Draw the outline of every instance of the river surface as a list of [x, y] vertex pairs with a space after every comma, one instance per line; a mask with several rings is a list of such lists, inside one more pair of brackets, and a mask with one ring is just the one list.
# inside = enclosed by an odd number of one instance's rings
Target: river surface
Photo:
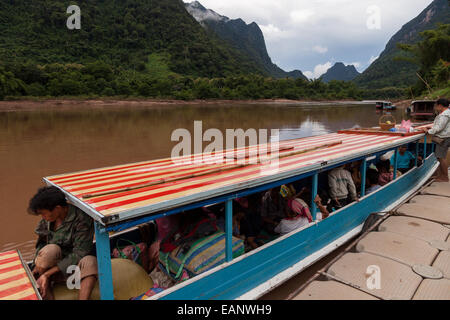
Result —
[[[171, 141], [172, 132], [178, 128], [186, 128], [192, 132], [195, 120], [203, 120], [203, 132], [210, 128], [217, 128], [223, 132], [227, 129], [280, 129], [280, 140], [291, 139], [327, 133], [356, 126], [367, 127], [377, 125], [380, 116], [375, 109], [374, 104], [344, 105], [325, 105], [266, 104], [192, 105], [130, 106], [103, 108], [81, 107], [61, 110], [55, 109], [9, 112], [0, 112], [0, 251], [15, 248], [19, 248], [27, 260], [33, 257], [35, 239], [34, 229], [40, 218], [27, 214], [28, 201], [43, 183], [41, 178], [52, 175], [127, 163], [170, 157], [172, 149], [177, 143]], [[393, 113], [399, 123], [406, 116], [403, 109], [399, 109]]]

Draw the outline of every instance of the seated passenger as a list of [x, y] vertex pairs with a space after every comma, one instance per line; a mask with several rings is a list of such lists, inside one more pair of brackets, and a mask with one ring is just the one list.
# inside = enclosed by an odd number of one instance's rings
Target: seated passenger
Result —
[[357, 190], [360, 190], [361, 186], [361, 165], [362, 161], [356, 161], [352, 163], [351, 163], [349, 167], [349, 170], [351, 173], [352, 178], [354, 183]]
[[[413, 165], [412, 161], [415, 160], [415, 156], [409, 151], [407, 151], [407, 146], [401, 146], [399, 149], [397, 163], [397, 169], [403, 174], [409, 171], [413, 166]], [[392, 168], [394, 168], [395, 157], [395, 153], [390, 159], [390, 163]]]
[[354, 183], [350, 171], [345, 170], [345, 166], [341, 166], [330, 171], [328, 175], [329, 186], [330, 190], [330, 196], [336, 209], [339, 209], [345, 206], [350, 202], [358, 200], [356, 191], [356, 187]]
[[367, 196], [368, 195], [372, 193], [381, 188], [381, 185], [378, 183], [379, 179], [379, 174], [377, 170], [373, 169], [369, 169], [367, 172], [367, 177], [368, 187], [366, 191]]
[[69, 267], [73, 265], [80, 267], [80, 283], [79, 300], [88, 300], [97, 279], [97, 261], [93, 253], [94, 224], [92, 219], [75, 206], [67, 203], [64, 193], [55, 187], [44, 187], [39, 189], [36, 195], [30, 200], [28, 212], [42, 217], [35, 232], [39, 237], [36, 244], [36, 254], [32, 273], [37, 276], [37, 284], [43, 300], [53, 299], [51, 288], [52, 284], [60, 282], [64, 283], [71, 274]]
[[159, 254], [161, 247], [161, 242], [168, 236], [170, 232], [174, 230], [178, 230], [179, 226], [179, 215], [169, 215], [171, 216], [162, 217], [156, 220], [157, 230], [157, 237], [155, 241], [151, 245], [149, 248], [149, 257], [150, 261], [149, 265], [149, 269], [150, 273], [158, 264], [159, 260]]
[[[322, 203], [323, 202], [323, 198], [327, 197], [327, 195], [325, 191], [319, 189], [315, 199], [314, 202], [317, 206], [318, 210], [316, 214], [316, 221], [320, 221], [328, 217], [329, 216], [329, 212], [327, 206]], [[302, 199], [305, 204], [309, 203], [312, 196], [310, 188], [304, 187], [300, 192], [290, 199], [297, 199], [295, 198]]]
[[306, 203], [301, 199], [297, 198], [295, 199], [290, 199], [285, 207], [285, 216], [275, 228], [273, 232], [283, 235], [287, 234], [312, 222], [312, 217], [308, 207]]
[[274, 229], [285, 215], [285, 211], [286, 205], [285, 201], [280, 193], [280, 188], [275, 188], [266, 192], [263, 197], [262, 202], [261, 215], [264, 229], [268, 232], [274, 234]]
[[329, 217], [329, 212], [327, 208], [327, 206], [323, 205], [322, 200], [318, 193], [314, 201], [316, 205], [319, 210], [317, 213], [316, 218], [317, 221], [320, 221]]
[[381, 160], [377, 165], [379, 176], [378, 185], [383, 186], [387, 184], [393, 180], [393, 172], [391, 172], [390, 167], [390, 161], [388, 160]]
[[248, 207], [246, 211], [245, 218], [241, 224], [241, 233], [245, 235], [246, 239], [246, 243], [253, 249], [255, 249], [259, 246], [256, 242], [256, 237], [260, 234], [262, 226], [261, 209], [261, 202], [262, 198], [260, 193], [256, 193], [247, 197]]

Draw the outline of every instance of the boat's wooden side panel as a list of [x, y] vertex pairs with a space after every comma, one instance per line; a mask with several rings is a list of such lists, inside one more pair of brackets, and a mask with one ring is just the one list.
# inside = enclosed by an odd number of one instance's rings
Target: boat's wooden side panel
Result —
[[303, 259], [319, 251], [329, 244], [362, 224], [371, 213], [383, 211], [407, 192], [416, 188], [427, 174], [431, 174], [431, 171], [437, 160], [432, 156], [420, 167], [415, 169], [376, 192], [365, 197], [360, 202], [356, 202], [333, 214], [328, 218], [307, 228], [276, 240], [262, 248], [231, 264], [220, 267], [183, 285], [181, 288], [162, 297], [164, 299], [234, 299], [239, 297], [291, 267]]

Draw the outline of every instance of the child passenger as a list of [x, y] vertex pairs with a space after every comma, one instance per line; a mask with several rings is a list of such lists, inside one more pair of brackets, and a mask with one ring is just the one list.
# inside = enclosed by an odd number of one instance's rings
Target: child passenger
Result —
[[377, 170], [373, 169], [369, 169], [367, 172], [367, 176], [368, 186], [369, 186], [366, 191], [366, 193], [367, 195], [376, 191], [381, 188], [381, 185], [378, 183], [379, 179], [379, 174]]
[[233, 204], [233, 235], [243, 239], [251, 249], [256, 249], [258, 246], [256, 239], [260, 232], [262, 225], [262, 221], [260, 213], [261, 207], [261, 194], [253, 194], [246, 198], [237, 199]]
[[274, 229], [285, 215], [285, 210], [286, 204], [280, 192], [280, 187], [269, 190], [265, 193], [262, 199], [261, 215], [263, 223], [263, 227], [266, 231], [270, 233], [274, 233]]
[[381, 187], [387, 184], [393, 180], [393, 172], [390, 171], [390, 161], [388, 160], [381, 160], [377, 165], [377, 167], [379, 175], [378, 183]]

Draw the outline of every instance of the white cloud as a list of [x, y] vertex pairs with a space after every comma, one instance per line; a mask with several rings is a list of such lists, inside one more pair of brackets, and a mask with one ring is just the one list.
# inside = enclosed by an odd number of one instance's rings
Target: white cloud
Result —
[[282, 39], [287, 39], [291, 37], [290, 33], [286, 31], [281, 30], [277, 27], [272, 24], [268, 24], [270, 25], [261, 25], [259, 26], [264, 35], [266, 42], [269, 41], [276, 41]]
[[307, 9], [305, 10], [297, 10], [290, 13], [290, 17], [293, 23], [297, 24], [298, 23], [303, 23], [309, 20], [309, 18], [315, 14], [313, 10]]
[[329, 61], [324, 64], [319, 64], [314, 67], [314, 71], [307, 71], [303, 72], [305, 76], [309, 78], [310, 79], [316, 79], [320, 77], [322, 75], [326, 73], [328, 69], [332, 67], [332, 62]]
[[326, 47], [324, 47], [317, 45], [313, 47], [313, 51], [323, 54], [327, 52], [328, 50], [328, 48]]
[[357, 61], [353, 62], [351, 62], [349, 63], [343, 62], [345, 66], [353, 65], [359, 72], [360, 70], [363, 66], [361, 62]]
[[[262, 28], [269, 54], [274, 61], [280, 61], [280, 67], [286, 70], [298, 69], [303, 70], [312, 70], [325, 61], [366, 61], [367, 57], [375, 57], [379, 55], [390, 38], [405, 24], [414, 18], [430, 4], [433, 0], [280, 0], [199, 0], [204, 6], [232, 19], [241, 18], [247, 23], [255, 22]], [[381, 21], [380, 29], [368, 29], [367, 22], [370, 17], [366, 10], [371, 6], [380, 7]], [[314, 47], [327, 48], [326, 52], [321, 53]], [[366, 67], [367, 63], [360, 63], [360, 68]], [[310, 71], [313, 76], [315, 71]]]

